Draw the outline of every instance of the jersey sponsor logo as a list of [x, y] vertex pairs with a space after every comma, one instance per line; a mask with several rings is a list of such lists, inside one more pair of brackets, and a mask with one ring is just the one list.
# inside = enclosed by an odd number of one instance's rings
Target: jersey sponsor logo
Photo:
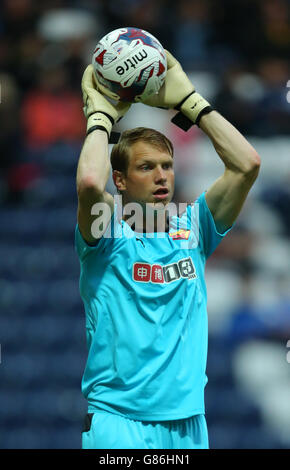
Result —
[[133, 268], [133, 278], [135, 281], [142, 282], [149, 282], [151, 277], [151, 266], [150, 264], [142, 263], [134, 263]]
[[171, 264], [163, 266], [155, 264], [151, 265], [147, 263], [136, 262], [133, 266], [133, 280], [139, 282], [151, 283], [155, 284], [159, 283], [160, 284], [170, 283], [177, 280], [186, 278], [190, 280], [197, 278], [195, 267], [191, 257], [188, 257]]
[[174, 240], [182, 239], [184, 240], [188, 240], [190, 234], [190, 230], [180, 229], [182, 230], [177, 230], [179, 231], [169, 233], [169, 236]]
[[162, 266], [158, 265], [154, 265], [152, 266], [151, 277], [151, 282], [154, 283], [164, 283], [164, 277], [163, 270]]

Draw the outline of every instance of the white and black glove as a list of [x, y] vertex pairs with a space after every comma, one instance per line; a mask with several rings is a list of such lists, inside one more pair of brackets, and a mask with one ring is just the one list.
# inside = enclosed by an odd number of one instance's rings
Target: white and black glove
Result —
[[179, 111], [172, 119], [171, 121], [186, 132], [193, 124], [199, 125], [200, 118], [213, 110], [210, 104], [199, 94], [195, 91], [195, 87], [190, 81], [186, 74], [183, 70], [179, 62], [174, 58], [170, 52], [166, 51], [165, 50], [167, 58], [167, 73], [164, 83], [157, 94], [152, 95], [142, 101], [142, 97], [140, 102], [150, 106], [168, 109], [175, 109]]
[[126, 113], [132, 104], [119, 101], [116, 105], [111, 104], [105, 96], [98, 91], [98, 86], [95, 80], [94, 75], [93, 67], [90, 63], [85, 70], [82, 79], [81, 85], [83, 96], [83, 101], [84, 105], [83, 109], [85, 116], [87, 119], [87, 135], [96, 129], [107, 131], [108, 138], [110, 143], [114, 143], [118, 142], [120, 134], [112, 131], [113, 125], [121, 119]]

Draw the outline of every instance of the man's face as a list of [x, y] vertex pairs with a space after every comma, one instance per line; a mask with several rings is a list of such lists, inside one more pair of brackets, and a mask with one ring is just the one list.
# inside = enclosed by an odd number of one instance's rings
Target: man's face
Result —
[[172, 200], [174, 189], [174, 181], [173, 158], [168, 152], [159, 149], [143, 141], [137, 141], [130, 149], [130, 156], [127, 174], [122, 176], [120, 180], [121, 184], [119, 188], [123, 193], [124, 203], [132, 202], [147, 203], [160, 205], [161, 202], [164, 206]]

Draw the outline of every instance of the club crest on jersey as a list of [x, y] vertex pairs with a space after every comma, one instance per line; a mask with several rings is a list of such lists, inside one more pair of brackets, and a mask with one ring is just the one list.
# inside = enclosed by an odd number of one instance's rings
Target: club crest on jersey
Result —
[[188, 240], [190, 234], [190, 230], [181, 229], [175, 232], [169, 233], [169, 236], [174, 240], [182, 239], [184, 240]]
[[141, 282], [157, 284], [171, 283], [171, 282], [187, 278], [189, 280], [197, 278], [195, 267], [191, 258], [192, 257], [188, 257], [171, 264], [163, 266], [156, 264], [150, 264], [141, 262], [137, 262], [133, 264], [132, 276], [134, 281]]

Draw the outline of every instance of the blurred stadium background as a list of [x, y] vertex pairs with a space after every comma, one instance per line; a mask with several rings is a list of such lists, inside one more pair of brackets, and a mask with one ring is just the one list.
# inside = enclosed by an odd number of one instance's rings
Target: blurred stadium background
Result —
[[[208, 383], [206, 390], [207, 417], [211, 448], [220, 449], [272, 448], [281, 449], [290, 447], [290, 273], [289, 269], [290, 203], [290, 27], [289, 0], [180, 0], [176, 2], [164, 0], [104, 0], [64, 1], [2, 0], [0, 10], [0, 75], [1, 91], [0, 162], [1, 166], [0, 189], [1, 210], [0, 253], [0, 333], [1, 353], [0, 376], [0, 445], [1, 449], [22, 448], [81, 448], [80, 434], [86, 403], [79, 389], [86, 357], [84, 312], [78, 289], [79, 267], [74, 248], [74, 232], [76, 216], [75, 172], [85, 132], [80, 87], [81, 76], [97, 41], [107, 32], [122, 26], [136, 26], [150, 31], [178, 58], [200, 92], [251, 141], [263, 159], [260, 175], [233, 230], [210, 259], [207, 266], [209, 330]], [[136, 104], [119, 126], [120, 130], [138, 125], [154, 127], [165, 133], [175, 144], [176, 201], [191, 201], [212, 183], [223, 168], [210, 143], [197, 127], [185, 134], [170, 123], [170, 113]], [[107, 187], [113, 189], [111, 179]]]

